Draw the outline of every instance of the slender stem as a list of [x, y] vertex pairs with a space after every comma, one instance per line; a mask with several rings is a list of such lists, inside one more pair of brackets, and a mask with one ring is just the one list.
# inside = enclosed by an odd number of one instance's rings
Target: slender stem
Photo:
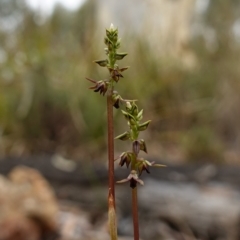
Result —
[[114, 137], [113, 116], [113, 105], [112, 98], [113, 90], [113, 86], [111, 86], [107, 94], [107, 116], [108, 136], [108, 168], [109, 186], [108, 207], [109, 219], [108, 217], [109, 223], [109, 230], [111, 238], [111, 240], [117, 240], [117, 231], [116, 220], [115, 199], [115, 189], [114, 168]]
[[139, 240], [139, 231], [138, 214], [138, 207], [137, 190], [137, 185], [136, 187], [132, 189], [132, 212], [133, 220], [134, 236], [134, 240]]
[[[134, 240], [139, 240], [139, 229], [138, 212], [138, 203], [137, 188], [137, 184], [136, 187], [132, 189], [132, 214], [133, 222], [134, 236]], [[134, 153], [133, 156], [131, 166], [131, 170], [136, 170], [136, 161], [137, 157]]]
[[107, 116], [108, 134], [108, 167], [109, 185], [109, 194], [111, 194], [113, 198], [113, 204], [115, 209], [115, 189], [114, 170], [114, 136], [113, 117], [113, 109], [112, 96], [113, 88], [109, 89], [107, 96]]

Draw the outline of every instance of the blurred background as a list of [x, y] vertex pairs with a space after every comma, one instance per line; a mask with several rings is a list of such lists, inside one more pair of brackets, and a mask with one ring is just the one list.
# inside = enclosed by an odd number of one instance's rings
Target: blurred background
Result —
[[[180, 0], [142, 1], [92, 1], [57, 1], [54, 6], [48, 1], [0, 0], [0, 22], [1, 26], [0, 37], [0, 82], [1, 86], [0, 103], [0, 156], [22, 156], [43, 153], [60, 153], [75, 158], [85, 157], [89, 159], [104, 154], [106, 150], [105, 100], [87, 90], [89, 83], [85, 81], [85, 76], [102, 80], [108, 73], [94, 64], [93, 60], [104, 57], [103, 37], [111, 22], [118, 27], [122, 43], [121, 50], [129, 53], [128, 57], [120, 64], [132, 67], [125, 74], [124, 78], [118, 86], [119, 92], [126, 98], [137, 98], [145, 111], [145, 118], [153, 120], [148, 133], [151, 138], [149, 142], [149, 153], [170, 161], [215, 161], [237, 162], [239, 155], [240, 112], [239, 107], [239, 69], [238, 65], [240, 46], [240, 14], [239, 1]], [[123, 120], [116, 111], [116, 134], [121, 133]]]
[[[93, 61], [105, 57], [103, 40], [106, 28], [112, 23], [118, 27], [122, 41], [121, 50], [129, 54], [119, 66], [130, 66], [117, 86], [119, 92], [124, 98], [137, 99], [144, 110], [144, 120], [152, 120], [147, 132], [142, 136], [147, 142], [149, 158], [171, 165], [178, 165], [174, 179], [182, 180], [192, 169], [186, 170], [182, 165], [194, 164], [208, 166], [203, 172], [212, 176], [224, 165], [238, 167], [240, 154], [240, 80], [240, 70], [239, 66], [240, 54], [240, 0], [148, 0], [123, 0], [119, 1], [101, 0], [64, 0], [58, 1], [16, 0], [0, 0], [0, 159], [14, 159], [12, 166], [28, 159], [28, 164], [34, 167], [42, 165], [36, 159], [50, 159], [45, 166], [51, 162], [55, 167], [68, 172], [77, 164], [84, 162], [105, 164], [107, 156], [106, 129], [106, 111], [105, 98], [88, 90], [90, 84], [84, 78], [105, 79], [108, 73], [105, 68], [98, 67]], [[115, 111], [115, 136], [126, 130], [125, 121], [119, 111]], [[183, 229], [188, 236], [198, 239], [219, 239], [211, 235], [199, 238], [185, 226], [180, 227], [175, 223], [172, 229]], [[129, 146], [116, 141], [116, 155]], [[47, 173], [45, 168], [44, 175], [53, 180], [54, 171]], [[239, 239], [237, 235], [220, 239]], [[7, 173], [11, 167], [2, 168], [2, 172]], [[236, 183], [236, 178], [230, 178]], [[99, 184], [96, 178], [94, 184]], [[160, 239], [155, 236], [150, 239]], [[228, 177], [233, 173], [227, 172]]]

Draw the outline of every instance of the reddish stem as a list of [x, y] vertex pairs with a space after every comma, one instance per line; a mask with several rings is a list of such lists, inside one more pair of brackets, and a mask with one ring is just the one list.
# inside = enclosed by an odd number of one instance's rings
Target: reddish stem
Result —
[[113, 117], [113, 109], [112, 94], [113, 90], [111, 89], [109, 89], [109, 91], [107, 95], [107, 118], [108, 124], [107, 122], [108, 128], [108, 167], [109, 185], [109, 194], [112, 195], [113, 199], [113, 205], [115, 210], [115, 189], [114, 170], [114, 136]]
[[136, 187], [132, 189], [132, 212], [133, 220], [134, 236], [134, 240], [139, 240], [139, 230], [138, 213], [138, 207], [137, 190], [137, 185]]

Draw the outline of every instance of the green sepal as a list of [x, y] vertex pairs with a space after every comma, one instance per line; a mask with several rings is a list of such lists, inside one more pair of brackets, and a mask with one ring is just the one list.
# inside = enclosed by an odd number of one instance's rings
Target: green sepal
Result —
[[104, 50], [107, 56], [109, 53], [109, 49], [108, 48], [104, 48]]
[[143, 117], [143, 108], [137, 115], [137, 117], [136, 117], [139, 122]]
[[95, 60], [94, 62], [98, 64], [98, 65], [102, 67], [106, 67], [108, 64], [108, 60], [106, 59], [104, 60]]
[[126, 103], [126, 109], [127, 111], [131, 111], [132, 105], [128, 100]]
[[138, 131], [142, 131], [146, 130], [148, 126], [151, 121], [152, 120], [149, 120], [143, 123], [138, 125]]
[[155, 164], [155, 163], [151, 165], [154, 167], [166, 167], [166, 165], [160, 164]]
[[126, 55], [127, 57], [128, 53], [116, 53], [115, 56], [116, 61], [117, 60], [122, 60]]
[[120, 48], [121, 43], [121, 39], [118, 39], [115, 45], [116, 50], [117, 49]]
[[132, 110], [132, 115], [136, 117], [138, 114], [138, 107], [136, 103], [134, 101], [132, 104], [132, 108], [131, 112]]
[[135, 102], [130, 103], [132, 102], [127, 102], [126, 105], [126, 109], [128, 113], [135, 117], [137, 117], [138, 113], [138, 107]]
[[111, 31], [107, 29], [106, 30], [106, 36], [111, 36]]
[[134, 117], [134, 116], [127, 112], [123, 110], [121, 110], [125, 118], [132, 124], [136, 123], [136, 121]]
[[113, 42], [107, 37], [105, 37], [104, 40], [105, 46], [106, 44], [109, 48], [110, 45], [113, 46]]
[[124, 132], [126, 133], [121, 134], [116, 137], [115, 138], [115, 139], [119, 139], [123, 141], [129, 140], [130, 138], [131, 137], [129, 132]]

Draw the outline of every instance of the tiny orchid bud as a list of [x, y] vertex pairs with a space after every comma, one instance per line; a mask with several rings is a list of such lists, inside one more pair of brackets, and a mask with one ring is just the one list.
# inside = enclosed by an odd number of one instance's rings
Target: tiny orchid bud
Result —
[[112, 45], [116, 50], [116, 45], [115, 45], [118, 41], [118, 29], [116, 28], [111, 24], [110, 28], [108, 29], [106, 29], [106, 34], [107, 38], [109, 38], [112, 42], [113, 44]]
[[108, 48], [104, 48], [105, 53], [106, 53], [108, 56], [109, 52]]
[[141, 158], [136, 160], [138, 161], [137, 165], [139, 173], [139, 177], [141, 175], [143, 171], [147, 171], [145, 172], [150, 173], [149, 168], [150, 167], [165, 167], [165, 165], [159, 164], [155, 164], [155, 162], [150, 163], [148, 160]]
[[121, 96], [116, 92], [118, 91], [114, 91], [112, 97], [113, 101], [113, 105], [117, 110], [120, 106], [120, 101], [122, 101], [122, 100]]
[[120, 106], [119, 105], [120, 101], [119, 97], [118, 99], [116, 99], [115, 103], [113, 105], [117, 110]]
[[122, 39], [118, 39], [115, 45], [116, 49], [120, 48], [121, 40]]
[[140, 146], [140, 150], [141, 150], [147, 153], [147, 149], [146, 144], [144, 140], [145, 139], [141, 139], [139, 140]]
[[131, 121], [129, 122], [134, 124], [135, 123], [135, 119], [134, 116], [133, 116], [129, 113], [123, 110], [121, 110], [123, 114], [126, 119], [126, 120]]
[[109, 71], [111, 75], [111, 76], [115, 82], [118, 82], [120, 78], [123, 78], [123, 75], [120, 73], [128, 69], [128, 67], [121, 68], [120, 69], [116, 63], [114, 66], [114, 68], [108, 67]]
[[107, 45], [108, 49], [108, 50], [112, 50], [113, 43], [112, 42], [108, 37], [105, 37], [104, 40], [105, 45]]
[[138, 113], [138, 107], [136, 103], [134, 102], [133, 101], [132, 108], [132, 115], [137, 117]]
[[128, 169], [130, 162], [131, 164], [132, 157], [132, 153], [130, 152], [125, 152], [120, 155], [120, 160], [119, 165], [122, 166], [123, 166], [125, 163]]
[[147, 171], [145, 172], [150, 173], [149, 168], [150, 165], [151, 167], [151, 163], [148, 161], [142, 158], [136, 160], [138, 160], [138, 167], [139, 175], [141, 175], [143, 171]]
[[140, 142], [136, 140], [132, 143], [132, 148], [135, 155], [137, 156], [139, 153], [141, 146], [140, 147]]
[[139, 175], [140, 177], [142, 173], [144, 171], [146, 171], [149, 175], [150, 173], [149, 168], [147, 164], [143, 164], [138, 167]]
[[102, 93], [103, 97], [107, 91], [109, 83], [107, 82], [109, 81], [96, 81], [92, 79], [88, 78], [85, 78], [89, 81], [95, 84], [95, 85], [89, 88], [89, 89], [93, 89], [95, 93], [96, 92], [100, 92], [100, 96]]
[[109, 68], [109, 70], [111, 74], [112, 79], [116, 82], [118, 82], [121, 76], [123, 79], [123, 75], [120, 73], [118, 69]]
[[110, 26], [110, 31], [116, 30], [115, 29], [113, 23], [111, 23]]
[[127, 101], [126, 104], [126, 110], [129, 111], [130, 111], [132, 107], [131, 102]]

